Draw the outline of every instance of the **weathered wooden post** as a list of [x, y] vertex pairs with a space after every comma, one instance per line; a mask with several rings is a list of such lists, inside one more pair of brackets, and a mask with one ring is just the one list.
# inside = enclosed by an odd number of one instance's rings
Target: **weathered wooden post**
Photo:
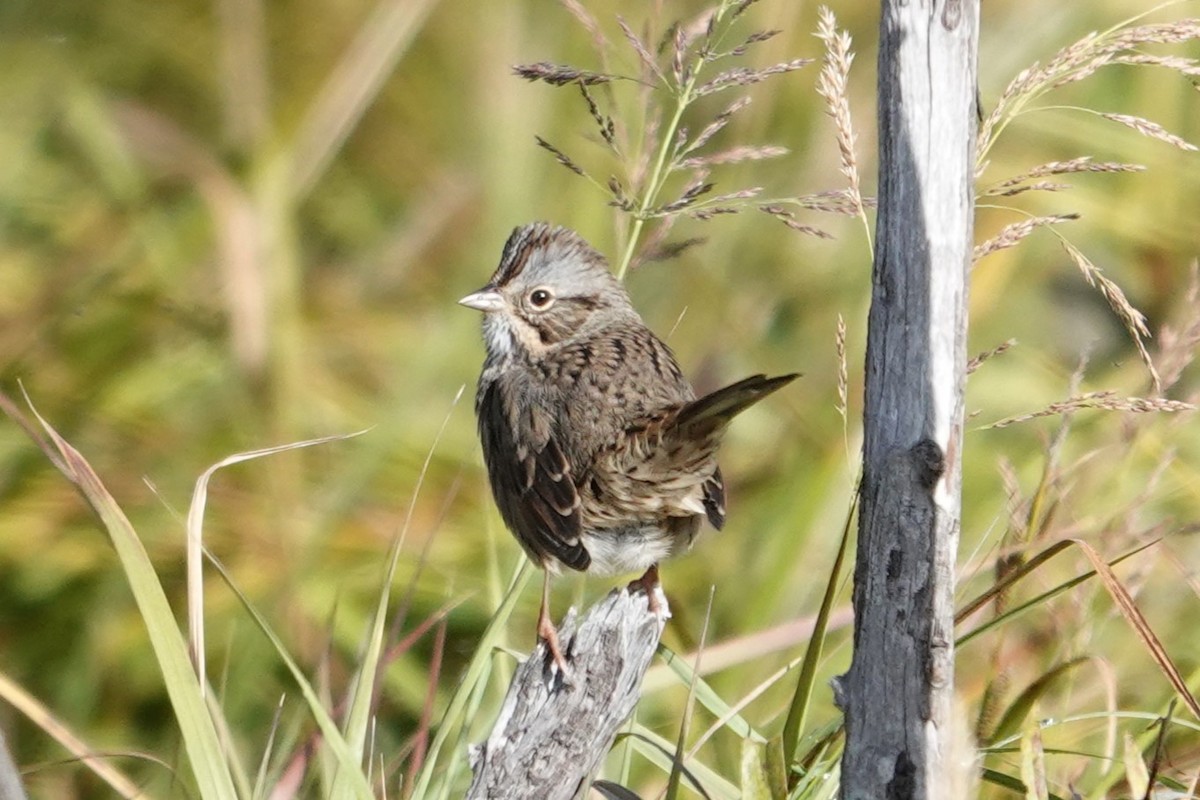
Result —
[[846, 720], [847, 742], [842, 764], [843, 800], [947, 798], [945, 762], [953, 697], [953, 608], [954, 568], [959, 529], [967, 274], [972, 250], [978, 0], [883, 0], [878, 68], [880, 167], [879, 204], [866, 363], [864, 457], [854, 595], [855, 620], [853, 664], [834, 686]]

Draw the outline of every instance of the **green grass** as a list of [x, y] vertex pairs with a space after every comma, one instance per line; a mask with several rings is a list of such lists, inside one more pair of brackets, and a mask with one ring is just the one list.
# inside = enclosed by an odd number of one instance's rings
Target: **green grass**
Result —
[[[19, 398], [18, 379], [43, 417], [87, 462], [88, 504], [15, 423], [0, 424], [0, 688], [3, 728], [34, 797], [109, 797], [139, 786], [151, 797], [258, 797], [305, 766], [296, 796], [457, 796], [469, 777], [464, 744], [484, 738], [517, 653], [531, 647], [537, 599], [489, 499], [468, 401], [454, 401], [483, 358], [476, 317], [453, 303], [488, 278], [509, 228], [539, 217], [573, 226], [621, 265], [663, 220], [649, 213], [684, 190], [686, 169], [641, 182], [631, 162], [659, 163], [646, 124], [658, 102], [666, 129], [679, 97], [625, 80], [589, 90], [625, 138], [608, 147], [576, 88], [525, 83], [509, 67], [543, 61], [627, 76], [645, 68], [616, 23], [615, 10], [653, 47], [674, 17], [694, 18], [699, 4], [588, 6], [611, 47], [599, 56], [590, 33], [563, 7], [531, 3], [138, 3], [120, 0], [79, 6], [8, 3], [0, 15], [0, 389]], [[1017, 340], [969, 378], [959, 603], [989, 599], [961, 623], [958, 676], [964, 721], [982, 748], [982, 797], [1014, 797], [1002, 784], [1042, 774], [1052, 795], [1125, 796], [1165, 730], [1159, 782], [1195, 794], [1197, 721], [1180, 695], [1197, 693], [1199, 654], [1194, 643], [1200, 444], [1194, 413], [1128, 413], [1126, 398], [1153, 398], [1152, 382], [1121, 316], [1060, 243], [1064, 236], [1148, 318], [1146, 349], [1175, 402], [1198, 398], [1196, 296], [1187, 294], [1200, 231], [1200, 162], [1194, 154], [1077, 108], [1147, 117], [1187, 141], [1200, 142], [1198, 99], [1190, 80], [1163, 66], [1115, 64], [1048, 94], [1010, 121], [988, 152], [981, 189], [1049, 162], [1080, 158], [1142, 164], [1146, 171], [1047, 176], [1071, 189], [981, 200], [977, 242], [1033, 215], [1082, 214], [978, 262], [972, 273], [970, 352]], [[742, 91], [752, 98], [706, 148], [787, 146], [787, 156], [712, 166], [713, 195], [762, 186], [741, 212], [704, 221], [678, 215], [667, 241], [706, 237], [675, 260], [631, 267], [625, 277], [636, 304], [701, 388], [757, 372], [803, 371], [805, 378], [737, 421], [721, 459], [730, 489], [730, 525], [663, 569], [674, 615], [630, 735], [615, 747], [606, 776], [650, 798], [667, 787], [682, 729], [686, 768], [714, 795], [832, 797], [842, 740], [827, 680], [849, 666], [848, 577], [830, 581], [854, 491], [871, 252], [860, 218], [785, 209], [836, 238], [802, 236], [752, 205], [846, 187], [836, 130], [816, 89], [824, 50], [815, 9], [762, 0], [731, 28], [729, 45], [760, 29], [783, 30], [730, 63], [761, 67], [805, 57], [818, 62], [760, 84], [688, 100], [678, 119], [693, 138]], [[1047, 4], [983, 4], [979, 88], [986, 117], [1018, 71], [1146, 9], [1137, 0]], [[203, 543], [222, 568], [202, 568], [208, 691], [186, 666], [187, 508], [198, 476], [232, 454], [370, 428], [362, 437], [278, 454], [214, 474], [208, 488]], [[863, 195], [874, 194], [874, 5], [835, 8], [858, 53], [846, 87]], [[601, 597], [608, 581], [560, 579], [554, 607]], [[988, 428], [1098, 390], [1116, 392], [1086, 409]], [[608, 175], [619, 177], [644, 222], [607, 205]], [[549, 140], [597, 179], [580, 180], [534, 142]], [[1197, 56], [1197, 40], [1140, 47], [1139, 54]], [[839, 409], [838, 319], [845, 319], [846, 409]], [[1183, 19], [1197, 10], [1187, 1], [1159, 10], [1139, 24]], [[689, 667], [703, 637], [700, 674]]]

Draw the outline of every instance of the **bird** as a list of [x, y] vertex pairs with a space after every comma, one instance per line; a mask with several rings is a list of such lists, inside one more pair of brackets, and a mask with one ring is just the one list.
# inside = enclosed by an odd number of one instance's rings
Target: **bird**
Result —
[[715, 454], [731, 418], [799, 377], [754, 375], [698, 398], [668, 346], [648, 328], [604, 257], [573, 230], [541, 221], [515, 228], [504, 245], [499, 264], [487, 284], [458, 303], [481, 312], [485, 353], [475, 400], [478, 431], [493, 497], [503, 520], [531, 560], [545, 570], [536, 632], [564, 676], [570, 671], [548, 609], [551, 576], [567, 569], [607, 576], [642, 572], [629, 586], [645, 588], [649, 610], [658, 614], [659, 562], [690, 548], [705, 519], [718, 530], [726, 519], [725, 487]]

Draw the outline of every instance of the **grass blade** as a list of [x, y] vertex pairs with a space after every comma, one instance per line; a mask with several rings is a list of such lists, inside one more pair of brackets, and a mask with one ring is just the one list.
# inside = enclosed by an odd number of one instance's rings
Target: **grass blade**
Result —
[[[381, 677], [379, 667], [384, 650], [385, 632], [390, 591], [403, 545], [410, 527], [417, 500], [436, 448], [465, 389], [465, 385], [460, 387], [444, 417], [441, 426], [435, 435], [418, 476], [405, 521], [392, 543], [376, 609], [372, 621], [369, 643], [351, 690], [351, 699], [345, 723], [345, 736], [351, 752], [358, 757], [359, 765], [363, 764], [368, 730], [372, 714], [376, 681]], [[333, 784], [333, 795], [338, 796], [349, 789], [348, 781], [352, 779], [342, 768]]]
[[694, 711], [696, 696], [696, 682], [707, 637], [711, 616], [713, 599], [715, 595], [715, 586], [710, 587], [709, 597], [699, 644], [692, 671], [694, 677], [689, 686], [688, 695], [680, 724], [679, 733], [666, 792], [666, 800], [674, 800], [678, 796], [679, 786], [682, 775], [686, 743]]
[[1189, 689], [1187, 683], [1174, 664], [1170, 656], [1123, 584], [1119, 581], [1109, 565], [1089, 543], [1075, 538], [1074, 543], [1080, 548], [1092, 564], [1113, 601], [1147, 648], [1153, 659], [1193, 715], [1200, 720], [1200, 705]]
[[290, 162], [293, 171], [292, 184], [298, 197], [304, 196], [320, 176], [367, 109], [418, 32], [437, 0], [382, 0], [361, 27], [356, 38], [323, 85], [318, 96], [309, 109], [297, 135]]
[[809, 642], [783, 731], [783, 745], [785, 758], [795, 762], [799, 757], [798, 748], [801, 733], [806, 721], [829, 620], [837, 593], [851, 536], [853, 522], [857, 509], [858, 490], [857, 485], [845, 520], [842, 537], [827, 583], [812, 635]]
[[[741, 793], [732, 783], [701, 762], [695, 761], [681, 766], [682, 774], [698, 794], [710, 800], [739, 800]], [[649, 761], [667, 773], [671, 771], [676, 760], [674, 756], [675, 745], [640, 724], [636, 724], [632, 733], [620, 734], [631, 742], [634, 748]]]
[[[1096, 570], [1091, 570], [1046, 591], [1026, 602], [1010, 609], [957, 638], [955, 647], [959, 647], [984, 633], [1097, 575]], [[960, 624], [967, 618], [994, 597], [1006, 590], [1018, 580], [1033, 571], [1039, 565], [1077, 541], [1065, 540], [1056, 543], [1008, 575], [978, 598], [968, 604], [956, 614], [956, 624]], [[1159, 540], [1151, 540], [1113, 559], [1108, 566], [1114, 566], [1156, 544]]]
[[[190, 663], [186, 646], [165, 593], [146, 551], [130, 522], [85, 458], [42, 418], [26, 396], [33, 414], [37, 418], [57, 453], [47, 452], [52, 461], [77, 488], [98, 516], [117, 554], [148, 634], [180, 731], [200, 796], [210, 800], [233, 800], [237, 797], [232, 776], [213, 721], [208, 712], [199, 681]], [[6, 406], [5, 410], [11, 414], [16, 410]]]
[[317, 692], [288, 651], [282, 640], [274, 631], [268, 622], [241, 591], [223, 565], [209, 554], [209, 560], [227, 585], [240, 601], [258, 627], [271, 643], [296, 682], [337, 766], [339, 779], [343, 773], [349, 773], [349, 780], [340, 787], [344, 794], [333, 794], [332, 797], [355, 797], [361, 800], [373, 800], [373, 796], [359, 761], [322, 702]]
[[[0, 673], [0, 698], [22, 713], [38, 727], [61, 745], [74, 757], [123, 798], [137, 798], [145, 795], [128, 776], [102, 758], [48, 708], [5, 674]], [[10, 797], [2, 781], [0, 781], [0, 797], [6, 800]], [[14, 799], [24, 795], [13, 795]]]
[[759, 743], [767, 742], [767, 738], [753, 728], [747, 720], [739, 714], [699, 675], [685, 659], [660, 642], [658, 646], [658, 654], [683, 683], [694, 688], [695, 699], [719, 719], [724, 719], [728, 728], [741, 738], [748, 738]]
[[202, 693], [206, 691], [207, 679], [205, 661], [206, 646], [204, 633], [202, 564], [203, 560], [203, 518], [207, 500], [207, 488], [210, 480], [218, 469], [269, 455], [359, 436], [367, 431], [363, 430], [352, 433], [335, 435], [233, 454], [208, 467], [196, 481], [187, 518], [187, 546], [186, 550], [189, 639], [191, 652]]
[[439, 725], [426, 757], [426, 761], [419, 774], [411, 797], [426, 798], [438, 761], [438, 757], [456, 722], [461, 718], [472, 696], [475, 685], [486, 672], [495, 643], [499, 638], [518, 600], [532, 573], [532, 563], [523, 558], [500, 605], [492, 617], [475, 651], [462, 681], [456, 690]]
[[1037, 703], [1053, 686], [1059, 679], [1064, 677], [1074, 668], [1090, 661], [1090, 657], [1077, 657], [1058, 665], [1039, 677], [1018, 696], [1008, 707], [998, 723], [991, 737], [992, 740], [1006, 738], [1018, 733], [1025, 719]]

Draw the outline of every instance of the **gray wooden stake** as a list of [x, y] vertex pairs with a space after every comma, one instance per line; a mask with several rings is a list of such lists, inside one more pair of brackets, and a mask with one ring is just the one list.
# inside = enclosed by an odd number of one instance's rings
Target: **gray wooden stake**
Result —
[[558, 631], [572, 669], [569, 686], [555, 668], [549, 668], [545, 645], [541, 643], [515, 673], [496, 722], [487, 740], [471, 749], [473, 777], [467, 800], [570, 800], [586, 791], [588, 781], [608, 752], [620, 726], [628, 719], [639, 697], [642, 679], [656, 650], [668, 615], [661, 589], [658, 598], [664, 614], [650, 614], [645, 593], [615, 590], [590, 610], [579, 623], [572, 608]]
[[28, 800], [22, 784], [19, 771], [9, 752], [3, 731], [0, 731], [0, 800]]
[[967, 275], [972, 248], [978, 18], [978, 0], [883, 0], [878, 65], [880, 173], [879, 204], [866, 363], [863, 472], [854, 594], [854, 652], [850, 670], [835, 682], [835, 697], [845, 713], [846, 745], [842, 763], [842, 800], [949, 798], [947, 781], [957, 765], [947, 764], [949, 753], [962, 751], [951, 733], [953, 686], [953, 612], [954, 566], [959, 532]]

